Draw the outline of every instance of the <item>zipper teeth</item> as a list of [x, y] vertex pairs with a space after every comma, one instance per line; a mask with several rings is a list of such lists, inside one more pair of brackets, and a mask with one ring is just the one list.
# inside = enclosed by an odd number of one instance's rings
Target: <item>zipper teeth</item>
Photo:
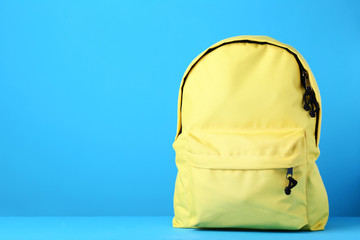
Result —
[[274, 44], [268, 42], [264, 42], [251, 40], [234, 40], [236, 41], [226, 42], [221, 44], [215, 47], [211, 48], [210, 48], [201, 56], [199, 58], [190, 68], [184, 77], [183, 83], [181, 87], [181, 91], [180, 112], [180, 127], [179, 132], [178, 132], [176, 137], [181, 134], [182, 131], [181, 112], [182, 105], [183, 91], [186, 80], [191, 71], [203, 57], [210, 53], [216, 49], [229, 44], [236, 43], [251, 43], [265, 45], [270, 45], [281, 48], [285, 50], [290, 53], [294, 57], [297, 62], [299, 66], [301, 75], [300, 79], [302, 84], [306, 91], [307, 86], [312, 90], [317, 107], [318, 105], [316, 117], [315, 136], [316, 146], [317, 144], [317, 135], [318, 131], [319, 115], [320, 108], [318, 102], [317, 102], [315, 94], [311, 86], [308, 73], [306, 69], [305, 69], [297, 55], [294, 52], [287, 48]]
[[309, 78], [309, 76], [308, 72], [304, 69], [303, 68], [302, 76], [304, 79], [304, 87], [305, 89], [309, 88], [312, 89]]

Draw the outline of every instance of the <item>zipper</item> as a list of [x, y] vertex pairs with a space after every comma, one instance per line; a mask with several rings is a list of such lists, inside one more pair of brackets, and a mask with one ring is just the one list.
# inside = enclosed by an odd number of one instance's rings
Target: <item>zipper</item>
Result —
[[309, 78], [309, 73], [303, 68], [302, 67], [301, 76], [302, 80], [302, 84], [305, 89], [304, 95], [303, 96], [303, 100], [304, 104], [303, 107], [305, 111], [309, 111], [310, 117], [315, 118], [316, 116], [315, 135], [315, 141], [317, 146], [318, 138], [318, 131], [319, 117], [319, 113], [320, 107], [315, 95], [315, 92], [311, 86]]
[[289, 183], [287, 187], [286, 186], [284, 190], [286, 195], [290, 195], [291, 193], [291, 189], [295, 187], [297, 184], [297, 179], [296, 181], [293, 177], [293, 167], [289, 167], [291, 168], [288, 168], [286, 176], [286, 179], [288, 179]]
[[318, 113], [319, 111], [319, 105], [316, 99], [314, 90], [312, 88], [310, 84], [308, 72], [304, 69], [303, 68], [302, 75], [304, 84], [305, 92], [303, 96], [304, 104], [303, 108], [307, 111], [310, 111], [310, 116], [314, 118]]

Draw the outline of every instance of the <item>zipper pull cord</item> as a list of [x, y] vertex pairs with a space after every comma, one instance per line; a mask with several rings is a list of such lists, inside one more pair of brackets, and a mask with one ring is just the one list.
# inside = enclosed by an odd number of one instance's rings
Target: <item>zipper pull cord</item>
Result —
[[293, 175], [293, 168], [291, 167], [292, 168], [288, 168], [286, 176], [286, 179], [290, 180], [289, 181], [289, 183], [287, 187], [285, 187], [285, 193], [286, 195], [290, 195], [291, 193], [291, 189], [295, 187], [297, 185], [297, 181], [292, 177]]
[[309, 111], [310, 109], [310, 116], [314, 118], [317, 114], [319, 111], [319, 105], [316, 99], [314, 90], [312, 89], [310, 84], [308, 72], [305, 70], [303, 70], [302, 77], [303, 77], [303, 81], [302, 82], [305, 89], [305, 92], [303, 96], [304, 106], [302, 107], [306, 110], [304, 111]]
[[309, 99], [310, 99], [311, 90], [310, 88], [306, 88], [305, 92], [303, 96], [304, 106], [302, 107], [306, 110], [304, 111], [309, 111], [310, 109]]
[[314, 118], [318, 113], [319, 111], [319, 105], [317, 101], [316, 102], [315, 93], [312, 89], [310, 96], [309, 103], [310, 101], [311, 107], [310, 116]]

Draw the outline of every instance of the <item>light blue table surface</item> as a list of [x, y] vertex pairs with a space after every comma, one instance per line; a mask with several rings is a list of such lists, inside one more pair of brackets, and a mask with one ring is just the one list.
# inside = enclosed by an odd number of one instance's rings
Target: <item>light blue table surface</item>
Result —
[[31, 240], [74, 239], [82, 240], [95, 239], [103, 240], [110, 239], [190, 239], [198, 240], [205, 239], [209, 240], [214, 239], [224, 240], [229, 239], [285, 239], [289, 240], [298, 239], [350, 239], [355, 240], [360, 239], [360, 217], [331, 217], [325, 231], [312, 232], [260, 231], [238, 231], [214, 230], [176, 229], [171, 226], [171, 221], [172, 217], [168, 216], [154, 217], [147, 217], [0, 217], [0, 240]]

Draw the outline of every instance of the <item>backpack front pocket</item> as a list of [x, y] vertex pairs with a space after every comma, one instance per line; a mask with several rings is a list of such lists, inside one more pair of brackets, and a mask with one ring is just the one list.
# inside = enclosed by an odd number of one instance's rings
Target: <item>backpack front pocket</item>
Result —
[[187, 136], [187, 159], [190, 165], [189, 172], [189, 225], [195, 227], [223, 227], [246, 228], [281, 229], [299, 229], [308, 223], [307, 216], [306, 183], [306, 148], [304, 131], [300, 129], [278, 129], [250, 130], [226, 132], [198, 130], [189, 132]]

